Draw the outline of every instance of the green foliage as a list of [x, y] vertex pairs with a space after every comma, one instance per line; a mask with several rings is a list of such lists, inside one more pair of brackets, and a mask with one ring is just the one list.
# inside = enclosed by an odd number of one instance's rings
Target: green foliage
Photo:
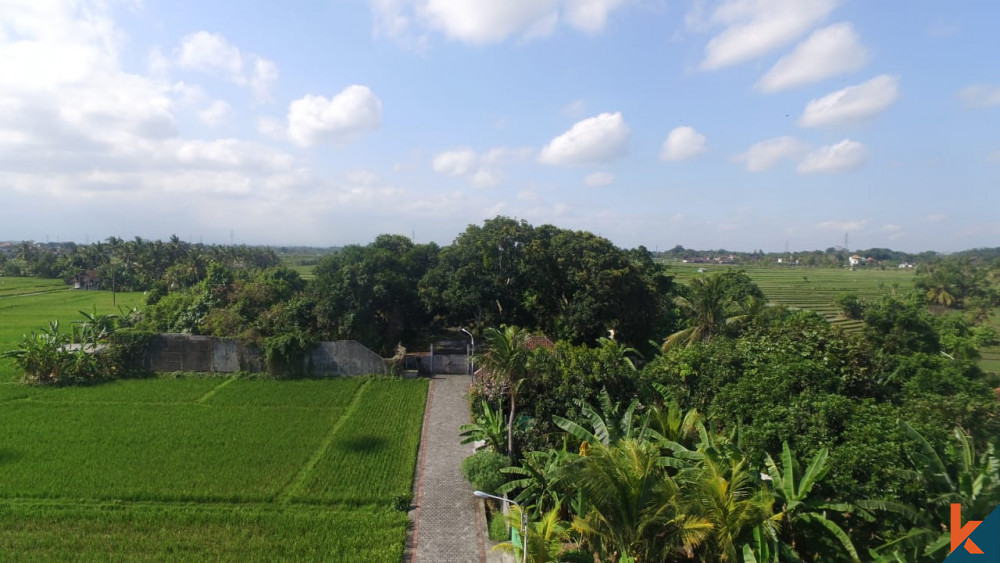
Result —
[[380, 235], [371, 243], [365, 246], [354, 245], [346, 246], [335, 254], [322, 258], [315, 269], [310, 294], [315, 303], [316, 326], [325, 339], [354, 339], [384, 355], [389, 355], [397, 344], [411, 339], [427, 328], [432, 318], [424, 308], [417, 294], [417, 290], [420, 280], [437, 259], [438, 248], [435, 244], [415, 245], [408, 238], [397, 235]]
[[672, 280], [644, 248], [626, 251], [591, 233], [570, 231], [547, 225], [534, 227], [525, 222], [503, 217], [486, 220], [482, 226], [471, 225], [449, 246], [441, 250], [436, 265], [429, 269], [420, 284], [420, 295], [429, 310], [437, 314], [449, 326], [484, 326], [515, 325], [541, 330], [549, 336], [577, 343], [592, 342], [614, 330], [618, 338], [632, 346], [647, 346], [648, 341], [673, 328], [671, 297], [674, 290]]
[[157, 333], [133, 329], [120, 329], [110, 335], [108, 339], [109, 347], [102, 359], [106, 361], [107, 377], [113, 379], [142, 376], [149, 375], [145, 368], [148, 344]]
[[461, 470], [464, 477], [472, 484], [473, 488], [494, 495], [506, 481], [502, 469], [509, 466], [511, 460], [505, 455], [487, 450], [481, 450], [465, 458], [462, 463]]
[[836, 304], [839, 308], [842, 315], [846, 318], [854, 320], [862, 320], [864, 316], [864, 303], [855, 293], [842, 293], [836, 297]]
[[459, 428], [462, 439], [461, 444], [466, 444], [478, 441], [484, 441], [491, 450], [500, 453], [508, 453], [505, 442], [506, 434], [506, 425], [503, 418], [503, 412], [499, 409], [495, 411], [491, 409], [488, 402], [484, 401], [481, 404], [481, 414], [475, 416], [476, 422], [463, 425]]
[[490, 519], [488, 529], [488, 535], [490, 539], [496, 542], [503, 542], [509, 540], [510, 535], [508, 530], [506, 517], [501, 512], [495, 512]]

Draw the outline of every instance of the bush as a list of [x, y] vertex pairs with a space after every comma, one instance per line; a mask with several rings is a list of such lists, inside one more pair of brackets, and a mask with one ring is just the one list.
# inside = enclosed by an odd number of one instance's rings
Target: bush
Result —
[[508, 540], [510, 536], [508, 530], [506, 520], [502, 512], [497, 511], [490, 518], [488, 534], [490, 539], [496, 542], [502, 542]]
[[496, 490], [506, 482], [504, 475], [500, 472], [501, 469], [509, 466], [509, 460], [507, 456], [492, 451], [482, 450], [465, 459], [462, 463], [461, 470], [466, 479], [473, 485], [474, 489], [491, 494], [496, 494]]

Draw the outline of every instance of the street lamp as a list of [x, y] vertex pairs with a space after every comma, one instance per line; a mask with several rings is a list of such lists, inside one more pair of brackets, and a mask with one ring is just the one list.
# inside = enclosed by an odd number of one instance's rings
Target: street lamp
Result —
[[471, 341], [471, 352], [469, 355], [469, 362], [471, 374], [473, 377], [475, 376], [474, 363], [473, 357], [475, 353], [475, 343], [473, 335], [467, 329], [463, 328], [460, 330], [465, 333], [470, 337]]
[[521, 515], [521, 523], [522, 533], [521, 540], [523, 548], [522, 563], [527, 563], [527, 515], [523, 507], [514, 501], [501, 497], [489, 494], [482, 491], [476, 490], [473, 495], [480, 498], [490, 498], [494, 499], [517, 506]]

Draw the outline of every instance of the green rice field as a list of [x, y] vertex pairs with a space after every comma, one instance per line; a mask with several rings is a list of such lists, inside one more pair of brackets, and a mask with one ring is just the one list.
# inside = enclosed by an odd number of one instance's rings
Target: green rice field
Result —
[[286, 381], [194, 377], [128, 380], [87, 387], [43, 388], [11, 383], [0, 383], [0, 466], [0, 547], [24, 560], [106, 559], [137, 560], [189, 559], [232, 560], [311, 559], [341, 561], [400, 561], [407, 531], [407, 515], [397, 504], [411, 489], [427, 387], [427, 381], [356, 378]]
[[[118, 293], [114, 295], [108, 291], [90, 291], [74, 290], [60, 280], [45, 280], [34, 278], [15, 278], [1, 277], [0, 282], [0, 353], [16, 347], [23, 335], [47, 326], [50, 321], [59, 320], [62, 329], [68, 332], [72, 330], [71, 323], [82, 319], [80, 311], [91, 313], [96, 309], [99, 314], [119, 314], [118, 307], [142, 307], [144, 303], [143, 293]], [[8, 359], [0, 359], [0, 382], [20, 380], [20, 375]]]
[[875, 298], [884, 291], [891, 292], [895, 288], [902, 290], [912, 289], [914, 278], [913, 270], [888, 269], [884, 270], [859, 268], [853, 271], [846, 269], [792, 267], [760, 267], [701, 264], [669, 263], [668, 268], [683, 283], [698, 274], [698, 269], [704, 269], [706, 273], [719, 272], [734, 269], [745, 271], [764, 293], [770, 303], [818, 312], [834, 324], [846, 330], [858, 330], [863, 322], [842, 318], [835, 303], [837, 296], [843, 293], [853, 293], [864, 299]]

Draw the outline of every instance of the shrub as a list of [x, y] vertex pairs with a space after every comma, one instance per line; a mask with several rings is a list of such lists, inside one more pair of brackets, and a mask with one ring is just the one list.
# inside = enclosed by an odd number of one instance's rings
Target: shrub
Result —
[[490, 539], [496, 542], [500, 542], [508, 540], [510, 536], [509, 535], [505, 517], [501, 512], [497, 511], [490, 518], [488, 531]]
[[491, 451], [482, 450], [465, 459], [462, 463], [461, 470], [466, 479], [472, 484], [475, 489], [491, 494], [495, 494], [497, 489], [507, 481], [500, 470], [509, 466], [509, 460], [507, 456]]

